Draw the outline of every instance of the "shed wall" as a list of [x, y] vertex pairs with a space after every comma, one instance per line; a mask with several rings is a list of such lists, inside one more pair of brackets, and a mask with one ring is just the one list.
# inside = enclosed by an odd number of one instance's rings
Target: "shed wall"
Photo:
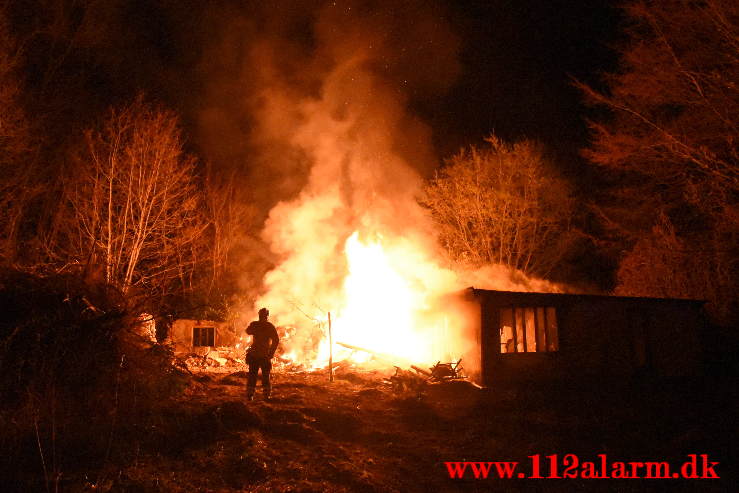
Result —
[[[626, 379], [643, 372], [665, 377], [695, 374], [700, 371], [701, 359], [700, 338], [703, 326], [702, 303], [682, 300], [655, 300], [651, 299], [484, 291], [476, 291], [481, 307], [480, 319], [482, 382], [487, 385], [533, 381], [560, 380]], [[559, 352], [500, 353], [499, 315], [501, 307], [552, 306], [556, 308], [559, 337]]]

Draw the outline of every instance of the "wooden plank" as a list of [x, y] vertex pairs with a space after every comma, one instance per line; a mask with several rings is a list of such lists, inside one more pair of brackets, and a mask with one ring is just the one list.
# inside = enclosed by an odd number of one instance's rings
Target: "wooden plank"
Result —
[[516, 309], [517, 308], [513, 307], [511, 308], [512, 314], [512, 324], [513, 344], [514, 352], [518, 352], [517, 327], [517, 322]]

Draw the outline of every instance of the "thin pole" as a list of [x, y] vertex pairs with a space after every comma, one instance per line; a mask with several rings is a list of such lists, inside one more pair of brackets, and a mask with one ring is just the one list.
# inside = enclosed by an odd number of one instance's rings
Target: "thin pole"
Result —
[[330, 382], [333, 382], [333, 371], [332, 354], [333, 350], [332, 333], [331, 314], [332, 313], [328, 312], [328, 319], [329, 341], [329, 372]]

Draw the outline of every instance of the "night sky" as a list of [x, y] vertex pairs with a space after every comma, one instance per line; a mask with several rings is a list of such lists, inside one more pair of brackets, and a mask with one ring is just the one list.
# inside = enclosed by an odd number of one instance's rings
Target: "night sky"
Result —
[[612, 2], [599, 1], [587, 2], [561, 0], [545, 1], [490, 1], [448, 2], [453, 12], [452, 21], [463, 42], [461, 55], [463, 74], [441, 104], [442, 111], [430, 113], [435, 126], [451, 136], [454, 142], [438, 144], [444, 151], [453, 152], [455, 145], [475, 140], [492, 131], [507, 139], [530, 138], [542, 140], [561, 157], [572, 157], [576, 148], [583, 145], [586, 137], [585, 114], [578, 91], [571, 84], [571, 77], [597, 83], [599, 74], [613, 68], [615, 58], [609, 46], [615, 39], [618, 18]]
[[[406, 88], [410, 110], [431, 125], [437, 154], [441, 159], [454, 153], [463, 145], [478, 143], [491, 131], [506, 139], [532, 138], [543, 141], [569, 170], [587, 139], [584, 108], [578, 91], [571, 85], [571, 77], [596, 84], [600, 73], [614, 69], [615, 57], [611, 49], [618, 32], [618, 13], [612, 2], [600, 0], [584, 2], [564, 0], [542, 1], [467, 0], [440, 2], [351, 2], [359, 16], [383, 13], [388, 20], [397, 14], [403, 23], [413, 24], [419, 10], [452, 33], [453, 49], [459, 64], [453, 76], [433, 92], [417, 87]], [[94, 27], [80, 30], [73, 53], [68, 53], [53, 82], [60, 93], [66, 90], [65, 101], [48, 104], [67, 105], [84, 126], [108, 106], [127, 99], [140, 90], [170, 106], [180, 113], [195, 151], [214, 162], [234, 157], [211, 155], [201, 141], [201, 115], [213, 86], [213, 54], [228, 32], [232, 45], [235, 39], [247, 50], [263, 30], [282, 36], [292, 49], [312, 50], [314, 13], [327, 2], [239, 2], [222, 0], [213, 2], [143, 0], [127, 2], [107, 2], [95, 9], [86, 22]], [[18, 2], [12, 12], [17, 32], [30, 32], [48, 12], [38, 11], [38, 3]], [[238, 59], [219, 61], [216, 80], [240, 79]], [[28, 50], [38, 61], [65, 47], [32, 40]], [[49, 73], [48, 60], [29, 66], [29, 84], [42, 84]], [[435, 61], [420, 58], [416, 67], [411, 55], [399, 61], [415, 73], [428, 72]], [[442, 44], [449, 40], [431, 34], [431, 39]], [[232, 32], [245, 31], [241, 41]]]

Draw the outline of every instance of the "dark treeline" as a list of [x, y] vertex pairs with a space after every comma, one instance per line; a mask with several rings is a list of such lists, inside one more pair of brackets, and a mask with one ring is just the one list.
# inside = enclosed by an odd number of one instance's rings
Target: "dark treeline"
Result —
[[232, 183], [195, 158], [187, 145], [179, 117], [151, 92], [144, 95], [137, 77], [114, 73], [123, 62], [100, 45], [112, 41], [103, 21], [109, 2], [6, 2], [0, 13], [0, 293], [0, 430], [0, 446], [5, 451], [0, 466], [4, 490], [13, 491], [64, 489], [70, 483], [92, 485], [106, 473], [85, 479], [90, 470], [104, 471], [108, 464], [133, 461], [157, 419], [157, 411], [184, 388], [185, 381], [167, 346], [153, 345], [138, 332], [142, 313], [152, 314], [160, 322], [170, 315], [224, 316], [227, 254], [234, 246], [237, 230], [250, 218]]
[[121, 32], [136, 13], [120, 2], [15, 2], [0, 13], [0, 69], [2, 134], [0, 143], [2, 230], [0, 237], [0, 254], [4, 264], [39, 273], [75, 273], [114, 285], [129, 296], [138, 297], [147, 312], [161, 314], [175, 312], [223, 317], [227, 295], [233, 294], [236, 280], [227, 278], [228, 254], [243, 242], [253, 216], [245, 192], [232, 175], [214, 172], [213, 166], [193, 155], [194, 143], [184, 132], [182, 117], [170, 109], [164, 72], [159, 81], [152, 80], [144, 65], [160, 63], [159, 54], [133, 61], [131, 55], [149, 50], [154, 45]]
[[613, 236], [620, 248], [616, 293], [629, 295], [704, 299], [713, 320], [727, 327], [736, 326], [739, 315], [738, 297], [739, 261], [739, 128], [736, 121], [739, 114], [739, 9], [735, 1], [713, 0], [699, 2], [675, 0], [663, 2], [631, 2], [626, 5], [625, 40], [617, 47], [621, 62], [616, 72], [606, 75], [604, 91], [579, 84], [588, 103], [605, 111], [604, 117], [590, 122], [593, 144], [583, 152], [610, 182], [602, 201], [592, 204], [603, 228], [601, 238]]
[[[6, 5], [0, 27], [0, 76], [2, 105], [0, 254], [5, 264], [35, 271], [91, 274], [146, 302], [152, 314], [214, 310], [221, 317], [244, 288], [243, 272], [251, 272], [251, 293], [270, 263], [257, 234], [269, 207], [282, 198], [267, 193], [244, 152], [222, 153], [247, 160], [242, 163], [211, 162], [202, 148], [192, 95], [201, 94], [195, 73], [206, 46], [209, 29], [199, 29], [192, 13], [154, 3], [39, 1], [29, 0]], [[441, 242], [452, 260], [469, 264], [502, 263], [537, 276], [626, 295], [704, 298], [715, 321], [728, 327], [737, 320], [737, 233], [737, 11], [732, 2], [713, 0], [697, 4], [677, 0], [661, 6], [632, 2], [623, 10], [623, 33], [615, 50], [620, 65], [596, 86], [576, 82], [591, 110], [591, 145], [580, 150], [589, 169], [576, 176], [573, 165], [562, 166], [561, 157], [579, 151], [574, 148], [554, 156], [535, 142], [506, 143], [493, 136], [494, 148], [473, 146], [460, 150], [427, 185], [425, 204], [438, 223]], [[465, 193], [473, 193], [485, 215], [465, 218]], [[202, 23], [211, 26], [221, 17], [204, 10]], [[472, 190], [465, 174], [489, 178], [473, 183], [482, 191]]]

